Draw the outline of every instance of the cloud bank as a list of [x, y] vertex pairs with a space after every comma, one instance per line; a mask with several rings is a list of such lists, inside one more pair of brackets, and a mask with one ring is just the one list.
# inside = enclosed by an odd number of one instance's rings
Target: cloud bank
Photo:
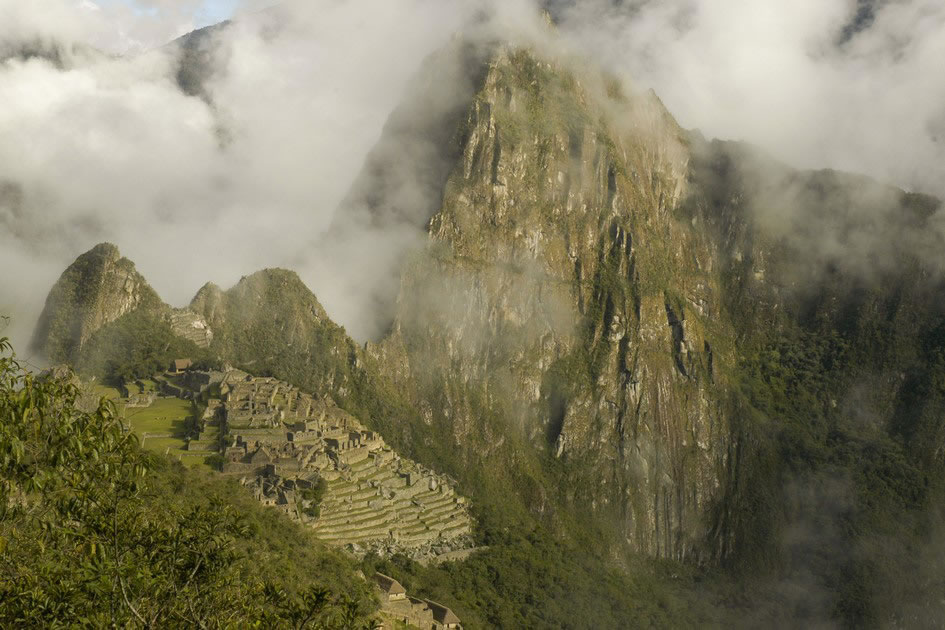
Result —
[[[23, 349], [48, 288], [73, 257], [102, 240], [115, 242], [169, 302], [182, 306], [207, 279], [225, 286], [264, 266], [295, 267], [334, 317], [361, 339], [376, 333], [371, 315], [350, 295], [360, 284], [340, 281], [350, 270], [338, 268], [338, 257], [323, 237], [395, 108], [418, 88], [411, 82], [425, 58], [446, 46], [457, 31], [532, 42], [542, 34], [540, 8], [554, 12], [562, 42], [639, 87], [653, 87], [684, 126], [701, 128], [707, 135], [750, 140], [793, 165], [861, 171], [903, 187], [945, 195], [945, 76], [937, 68], [945, 52], [945, 7], [930, 0], [869, 4], [870, 13], [850, 0], [658, 2], [561, 2], [470, 0], [379, 0], [290, 2], [259, 12], [267, 3], [247, 3], [233, 24], [200, 40], [198, 48], [209, 71], [198, 95], [187, 95], [178, 84], [180, 46], [145, 50], [190, 30], [201, 3], [194, 0], [148, 0], [132, 10], [121, 4], [66, 0], [0, 0], [0, 262], [0, 311], [14, 316], [10, 331]], [[391, 242], [408, 242], [418, 234], [387, 225], [361, 244], [365, 255], [378, 254], [359, 276], [368, 283]], [[442, 105], [469, 87], [447, 72], [439, 85]], [[409, 178], [403, 202], [430, 203], [429, 191]]]
[[[3, 42], [39, 41], [67, 52], [65, 65], [56, 55], [8, 57], [0, 67], [0, 264], [18, 271], [0, 280], [0, 309], [14, 317], [12, 333], [22, 349], [49, 286], [74, 257], [102, 239], [115, 242], [168, 301], [183, 305], [206, 279], [227, 286], [258, 268], [318, 260], [310, 248], [327, 225], [422, 60], [449, 40], [470, 10], [460, 4], [428, 0], [300, 3], [278, 13], [251, 13], [204, 44], [214, 72], [204, 87], [210, 101], [184, 94], [175, 81], [179, 51], [174, 47], [118, 58], [105, 55], [72, 55], [73, 44], [94, 35], [97, 22], [71, 3], [44, 0], [44, 7], [17, 4], [22, 20], [4, 23]], [[314, 289], [331, 283], [324, 267], [298, 270]]]
[[722, 0], [613, 1], [589, 0], [561, 5], [563, 30], [590, 55], [633, 82], [654, 88], [683, 126], [700, 128], [707, 136], [753, 142], [795, 167], [830, 168], [864, 173], [909, 190], [945, 196], [945, 55], [945, 5], [937, 0], [799, 0], [795, 2]]

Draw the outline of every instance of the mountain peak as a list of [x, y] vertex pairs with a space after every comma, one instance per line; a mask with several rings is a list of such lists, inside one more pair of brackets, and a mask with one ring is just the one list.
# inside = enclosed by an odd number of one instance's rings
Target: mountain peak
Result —
[[267, 268], [243, 277], [227, 294], [233, 298], [246, 309], [264, 308], [278, 310], [284, 308], [294, 311], [300, 309], [312, 315], [318, 320], [328, 321], [327, 314], [319, 301], [295, 271], [281, 268]]
[[90, 257], [95, 257], [104, 259], [111, 262], [118, 262], [122, 257], [119, 248], [114, 244], [107, 242], [103, 242], [96, 245], [88, 251], [81, 255], [80, 255], [79, 259]]
[[275, 282], [296, 283], [302, 284], [301, 279], [295, 271], [282, 268], [266, 268], [255, 272], [247, 276], [243, 276], [237, 284], [247, 283], [251, 284]]
[[140, 307], [159, 309], [166, 308], [155, 292], [136, 269], [134, 263], [122, 257], [118, 247], [104, 241], [82, 254], [65, 270], [50, 292], [33, 336], [32, 348], [54, 361], [69, 362], [95, 332], [106, 324]]

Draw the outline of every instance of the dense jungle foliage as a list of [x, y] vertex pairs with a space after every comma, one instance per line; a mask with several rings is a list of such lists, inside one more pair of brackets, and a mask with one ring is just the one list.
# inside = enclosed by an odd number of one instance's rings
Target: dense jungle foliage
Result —
[[304, 529], [259, 505], [236, 485], [141, 451], [133, 433], [126, 431], [113, 406], [104, 400], [90, 412], [78, 408], [79, 386], [73, 381], [55, 377], [39, 378], [21, 368], [5, 339], [0, 341], [0, 536], [0, 627], [169, 627], [232, 628], [238, 627], [373, 628], [376, 603], [367, 584], [355, 575], [351, 560], [318, 544]]
[[[365, 573], [377, 568], [402, 580], [415, 593], [451, 605], [470, 627], [585, 627], [588, 619], [633, 622], [644, 627], [777, 624], [779, 619], [854, 628], [945, 618], [932, 596], [945, 590], [945, 580], [937, 570], [945, 559], [935, 544], [945, 510], [942, 485], [931, 473], [937, 421], [945, 395], [945, 370], [940, 332], [926, 334], [919, 355], [905, 350], [894, 353], [879, 345], [865, 358], [863, 334], [878, 336], [884, 331], [852, 334], [834, 325], [812, 332], [793, 327], [746, 354], [737, 366], [731, 412], [742, 448], [724, 505], [719, 506], [718, 530], [734, 531], [733, 542], [719, 542], [726, 567], [721, 571], [631, 557], [609, 558], [606, 535], [578, 522], [568, 523], [566, 538], [534, 517], [521, 502], [535, 480], [510, 474], [520, 461], [499, 469], [459, 468], [449, 455], [449, 436], [407, 434], [397, 421], [416, 411], [370, 369], [362, 369], [346, 344], [314, 338], [301, 344], [308, 352], [288, 348], [277, 353], [281, 338], [270, 332], [253, 345], [244, 337], [237, 364], [251, 371], [255, 368], [315, 391], [333, 374], [348, 384], [349, 394], [338, 402], [357, 415], [374, 420], [397, 448], [459, 478], [461, 490], [474, 499], [479, 542], [488, 548], [461, 563], [426, 568], [402, 558], [367, 561]], [[163, 324], [133, 312], [95, 334], [81, 364], [105, 378], [162, 369], [173, 355], [220, 361], [170, 334]], [[874, 369], [884, 355], [887, 372], [904, 366], [904, 385], [888, 404], [897, 420], [887, 427], [863, 399], [865, 364]], [[307, 372], [313, 356], [329, 357], [317, 371]], [[249, 327], [254, 331], [273, 331], [260, 320]]]
[[[905, 381], [891, 400], [884, 401], [885, 388], [869, 379], [891, 367], [878, 360], [863, 365], [857, 344], [839, 334], [800, 332], [783, 337], [741, 362], [737, 407], [742, 441], [753, 449], [743, 459], [733, 498], [741, 508], [735, 528], [741, 541], [730, 562], [743, 579], [754, 579], [794, 622], [854, 628], [875, 627], [940, 627], [945, 621], [941, 595], [945, 590], [945, 556], [941, 547], [945, 509], [945, 488], [934, 464], [924, 461], [916, 444], [877, 412], [877, 398], [901, 413], [920, 397], [922, 408], [941, 417], [945, 378], [941, 363], [926, 362], [916, 382]], [[922, 419], [911, 410], [910, 427]], [[904, 372], [895, 379], [907, 379]]]
[[209, 352], [193, 343], [174, 334], [170, 325], [162, 315], [142, 309], [138, 309], [105, 326], [91, 337], [78, 356], [76, 367], [81, 373], [96, 376], [106, 383], [117, 387], [124, 383], [150, 377], [167, 369], [173, 360], [185, 357], [204, 367], [218, 367], [219, 363]]

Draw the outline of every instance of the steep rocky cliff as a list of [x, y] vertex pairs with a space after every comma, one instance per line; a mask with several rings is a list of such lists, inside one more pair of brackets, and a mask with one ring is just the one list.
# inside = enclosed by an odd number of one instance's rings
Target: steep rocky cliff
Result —
[[317, 299], [294, 272], [281, 269], [267, 269], [243, 278], [227, 292], [210, 283], [199, 290], [188, 310], [207, 323], [212, 339], [210, 350], [218, 356], [260, 374], [273, 373], [284, 379], [302, 383], [313, 391], [345, 393], [350, 363], [356, 362], [359, 349], [346, 335], [343, 328], [331, 321]]
[[[500, 46], [484, 61], [479, 48], [460, 65], [470, 72], [468, 102], [443, 101], [434, 121], [395, 115], [342, 210], [358, 214], [338, 222], [332, 235], [407, 233], [384, 263], [398, 275], [396, 304], [389, 288], [368, 304], [386, 333], [365, 348], [352, 341], [293, 272], [269, 269], [244, 278], [228, 291], [207, 284], [186, 309], [171, 312], [112, 246], [100, 246], [79, 259], [54, 287], [37, 330], [36, 342], [55, 358], [72, 359], [97, 330], [114, 330], [144, 311], [205, 355], [327, 395], [411, 458], [455, 477], [481, 508], [506, 512], [574, 539], [600, 541], [602, 550], [636, 551], [648, 556], [729, 566], [772, 580], [776, 610], [790, 610], [790, 620], [812, 624], [839, 618], [852, 627], [945, 618], [934, 597], [943, 575], [923, 559], [940, 548], [945, 466], [945, 292], [940, 202], [842, 173], [794, 171], [741, 144], [709, 142], [680, 128], [653, 93], [635, 93], [575, 61], [546, 59], [528, 50]], [[437, 162], [415, 188], [405, 185], [425, 159]], [[511, 520], [487, 515], [481, 527], [502, 530]], [[420, 155], [412, 167], [396, 162], [399, 155]]]
[[131, 261], [121, 256], [117, 247], [108, 243], [102, 243], [79, 257], [67, 268], [49, 293], [33, 338], [32, 347], [55, 362], [75, 361], [78, 352], [94, 333], [106, 324], [140, 308], [159, 310], [165, 307], [159, 297], [138, 272]]
[[[730, 445], [728, 423], [722, 408], [734, 334], [722, 307], [714, 252], [694, 228], [675, 217], [686, 190], [688, 153], [684, 135], [654, 94], [627, 94], [604, 77], [540, 59], [523, 50], [503, 49], [491, 62], [484, 85], [471, 106], [463, 130], [463, 152], [448, 181], [442, 207], [429, 222], [429, 245], [409, 262], [404, 273], [393, 335], [373, 350], [409, 390], [430, 424], [448, 427], [451, 444], [468, 465], [490, 467], [506, 460], [502, 450], [527, 449], [523, 456], [544, 472], [533, 475], [534, 488], [520, 487], [536, 512], [553, 512], [561, 505], [594, 515], [639, 551], [678, 559], [691, 556], [706, 538], [709, 510], [721, 487]], [[558, 488], [540, 485], [545, 474], [556, 475]]]
[[492, 60], [460, 134], [461, 154], [445, 185], [442, 206], [427, 223], [428, 242], [404, 267], [392, 334], [367, 352], [406, 392], [426, 428], [416, 443], [475, 483], [506, 489], [547, 522], [615, 532], [633, 548], [654, 556], [719, 561], [763, 577], [790, 614], [817, 624], [835, 618], [851, 625], [945, 620], [933, 594], [943, 583], [936, 570], [945, 460], [945, 285], [942, 273], [943, 234], [940, 201], [844, 173], [793, 170], [742, 144], [713, 142], [680, 130], [653, 94], [627, 94], [603, 76], [507, 48]]

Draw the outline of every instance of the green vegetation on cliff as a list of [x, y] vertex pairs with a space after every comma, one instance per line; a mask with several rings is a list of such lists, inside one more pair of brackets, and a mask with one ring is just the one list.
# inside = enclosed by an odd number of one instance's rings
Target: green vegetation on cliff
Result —
[[[626, 95], [605, 79], [575, 72], [525, 51], [504, 49], [492, 60], [458, 134], [460, 149], [448, 166], [441, 204], [428, 219], [428, 247], [405, 255], [398, 302], [389, 336], [365, 349], [352, 341], [293, 272], [269, 269], [245, 278], [227, 292], [207, 285], [189, 307], [214, 333], [208, 350], [181, 340], [157, 309], [133, 308], [137, 277], [122, 275], [116, 310], [79, 297], [89, 274], [76, 266], [53, 291], [39, 331], [54, 355], [76, 358], [80, 369], [114, 382], [148, 374], [177, 356], [230, 363], [332, 397], [402, 453], [458, 480], [461, 491], [473, 498], [478, 541], [488, 548], [460, 563], [424, 568], [400, 558], [365, 560], [364, 568], [392, 573], [413, 591], [452, 605], [471, 627], [700, 626], [918, 627], [945, 625], [941, 539], [945, 497], [945, 301], [934, 263], [942, 249], [927, 225], [936, 201], [833, 172], [799, 173], [740, 147], [717, 147], [683, 133], [653, 95]], [[374, 218], [404, 210], [369, 189]], [[402, 153], [392, 140], [384, 153]]]
[[534, 529], [496, 532], [489, 538], [492, 545], [463, 562], [424, 567], [402, 556], [384, 560], [371, 556], [362, 562], [366, 573], [377, 571], [397, 577], [411, 593], [438, 601], [448, 601], [469, 630], [492, 628], [703, 628], [722, 627], [724, 621], [732, 622], [737, 616], [717, 605], [726, 583], [720, 579], [713, 585], [697, 572], [676, 563], [639, 559], [624, 570], [608, 566], [592, 552], [558, 542], [550, 532]]
[[99, 377], [108, 384], [116, 386], [139, 379], [148, 378], [155, 374], [165, 371], [173, 360], [186, 357], [202, 365], [217, 365], [218, 361], [210, 351], [174, 334], [166, 317], [162, 314], [143, 309], [137, 309], [105, 325], [93, 334], [75, 360], [76, 369], [81, 373]]
[[114, 244], [102, 243], [79, 257], [63, 273], [48, 295], [44, 309], [39, 319], [32, 342], [32, 346], [54, 362], [73, 362], [91, 335], [103, 325], [137, 309], [154, 312], [166, 309], [159, 297], [136, 270], [132, 262], [122, 257]]
[[76, 407], [80, 389], [73, 383], [54, 377], [39, 379], [19, 367], [4, 338], [0, 344], [0, 528], [0, 625], [12, 627], [52, 626], [99, 627], [189, 627], [232, 628], [260, 624], [265, 627], [332, 628], [374, 627], [369, 619], [376, 605], [365, 582], [356, 576], [351, 561], [319, 545], [306, 530], [260, 507], [233, 482], [223, 482], [207, 473], [194, 472], [141, 450], [133, 433], [126, 432], [112, 405], [105, 401], [89, 413]]
[[[739, 417], [741, 452], [729, 502], [734, 521], [725, 523], [736, 542], [729, 561], [737, 573], [772, 591], [782, 591], [779, 606], [798, 623], [836, 623], [843, 627], [934, 626], [945, 621], [939, 595], [945, 587], [936, 541], [942, 534], [945, 493], [938, 466], [925, 466], [907, 440], [889, 428], [868, 399], [877, 391], [869, 391], [864, 366], [850, 361], [856, 354], [849, 341], [831, 333], [812, 334], [808, 332], [784, 337], [741, 363], [739, 399], [733, 410]], [[930, 365], [929, 379], [941, 393], [945, 388], [945, 370]], [[945, 414], [945, 406], [923, 393], [924, 404], [936, 406], [939, 419]], [[915, 395], [908, 384], [898, 395], [907, 400]]]

